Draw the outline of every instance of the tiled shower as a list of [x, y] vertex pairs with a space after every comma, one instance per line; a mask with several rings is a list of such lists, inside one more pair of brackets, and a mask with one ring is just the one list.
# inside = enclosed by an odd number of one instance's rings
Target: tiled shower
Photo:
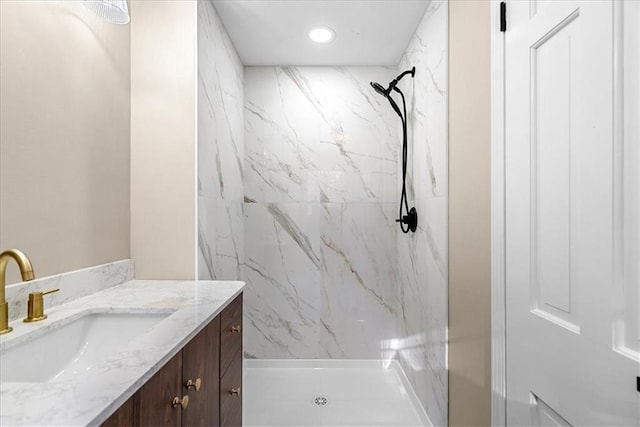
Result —
[[[447, 375], [446, 368], [447, 308], [447, 10], [445, 2], [433, 0], [397, 67], [244, 67], [210, 1], [198, 5], [198, 226], [199, 246], [198, 269], [200, 279], [238, 279], [245, 280], [245, 357], [252, 359], [351, 359], [398, 360], [434, 425], [447, 424]], [[403, 235], [396, 223], [401, 175], [400, 165], [401, 125], [386, 100], [371, 90], [370, 81], [386, 82], [413, 65], [417, 75], [400, 83], [407, 96], [409, 141], [408, 195], [419, 214], [418, 231]]]

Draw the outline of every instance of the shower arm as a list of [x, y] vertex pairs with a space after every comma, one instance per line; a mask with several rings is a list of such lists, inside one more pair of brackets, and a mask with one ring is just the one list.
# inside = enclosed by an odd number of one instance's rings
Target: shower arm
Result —
[[397, 77], [389, 83], [389, 85], [387, 89], [387, 94], [390, 94], [391, 90], [397, 89], [396, 88], [396, 86], [400, 81], [405, 76], [409, 74], [413, 77], [415, 76], [415, 67], [413, 67], [409, 70], [407, 70], [403, 72]]

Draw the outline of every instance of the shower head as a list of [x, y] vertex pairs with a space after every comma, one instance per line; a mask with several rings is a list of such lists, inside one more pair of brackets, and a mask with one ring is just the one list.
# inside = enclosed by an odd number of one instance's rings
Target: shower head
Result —
[[404, 76], [408, 75], [415, 76], [415, 66], [410, 69], [403, 72], [390, 82], [388, 88], [385, 89], [382, 85], [376, 82], [371, 82], [370, 84], [375, 91], [383, 96], [388, 99], [393, 109], [404, 123], [405, 118], [399, 107], [394, 100], [390, 95], [392, 90], [399, 93], [402, 97], [404, 104], [404, 95], [401, 90], [396, 87], [398, 83]]
[[370, 84], [374, 89], [376, 92], [386, 97], [388, 96], [388, 93], [384, 87], [380, 84], [376, 82], [371, 82]]

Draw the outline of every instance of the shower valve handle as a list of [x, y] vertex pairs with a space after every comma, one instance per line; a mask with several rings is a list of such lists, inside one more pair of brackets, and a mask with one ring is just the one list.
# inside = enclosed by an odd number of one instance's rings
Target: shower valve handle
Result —
[[404, 224], [408, 225], [409, 230], [413, 232], [415, 232], [417, 228], [417, 221], [418, 221], [416, 208], [412, 207], [409, 211], [407, 215], [403, 215], [401, 219], [397, 219], [394, 221]]

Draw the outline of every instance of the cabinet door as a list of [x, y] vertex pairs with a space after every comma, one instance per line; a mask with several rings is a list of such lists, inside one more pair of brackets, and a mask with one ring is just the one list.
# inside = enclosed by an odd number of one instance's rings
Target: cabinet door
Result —
[[239, 352], [242, 359], [242, 329], [243, 307], [243, 295], [241, 294], [223, 310], [220, 317], [221, 324], [220, 375], [224, 374], [228, 368], [235, 359]]
[[173, 408], [172, 403], [174, 397], [182, 398], [182, 386], [181, 382], [182, 372], [182, 351], [173, 358], [140, 389], [137, 394], [139, 405], [139, 426], [179, 426], [181, 421], [181, 412], [185, 411], [179, 406]]
[[242, 369], [243, 360], [242, 353], [238, 352], [227, 370], [221, 378], [220, 397], [221, 412], [220, 425], [224, 427], [241, 427], [242, 425]]
[[128, 400], [101, 425], [101, 427], [129, 427], [134, 425], [134, 409], [135, 405], [134, 400], [135, 396]]
[[[213, 320], [185, 346], [182, 352], [183, 362], [183, 389], [183, 394], [189, 395], [190, 401], [187, 409], [182, 412], [182, 420], [183, 426], [219, 426], [219, 365], [220, 315]], [[187, 389], [187, 383], [190, 379], [194, 384], [200, 378], [200, 387], [197, 391], [194, 386]]]

